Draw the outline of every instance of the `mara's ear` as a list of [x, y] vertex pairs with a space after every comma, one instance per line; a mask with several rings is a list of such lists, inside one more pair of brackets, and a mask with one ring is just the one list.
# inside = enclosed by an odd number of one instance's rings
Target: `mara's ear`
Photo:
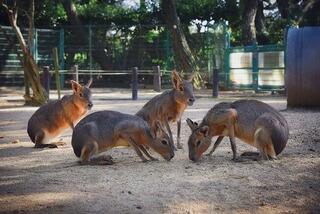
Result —
[[203, 137], [207, 137], [209, 132], [209, 127], [208, 126], [204, 126], [202, 127], [201, 127], [199, 131], [201, 131], [199, 132], [205, 136]]
[[191, 119], [187, 118], [186, 121], [191, 130], [194, 131], [198, 126], [198, 124], [197, 123], [192, 121]]
[[153, 139], [156, 139], [157, 135], [156, 137], [156, 131], [155, 130], [151, 130], [150, 128], [150, 133]]
[[172, 81], [173, 85], [174, 88], [178, 90], [183, 90], [182, 84], [183, 86], [183, 81], [181, 79], [179, 75], [176, 71], [177, 70], [173, 70], [171, 76]]
[[156, 126], [157, 130], [161, 130], [161, 132], [162, 132], [166, 134], [166, 133], [164, 129], [159, 120], [156, 121]]
[[91, 77], [88, 82], [85, 86], [88, 88], [90, 87], [93, 81], [93, 79]]
[[79, 93], [81, 91], [82, 87], [79, 83], [73, 80], [71, 80], [71, 83], [72, 89], [75, 93]]

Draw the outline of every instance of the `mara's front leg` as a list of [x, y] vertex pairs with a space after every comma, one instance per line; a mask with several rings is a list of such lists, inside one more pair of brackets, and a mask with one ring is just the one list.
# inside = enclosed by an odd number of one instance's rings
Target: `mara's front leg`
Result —
[[177, 147], [178, 149], [182, 149], [183, 148], [181, 143], [180, 142], [180, 138], [181, 124], [181, 117], [177, 122]]
[[142, 162], [146, 162], [149, 160], [147, 159], [146, 159], [140, 150], [139, 144], [132, 138], [130, 137], [129, 143], [134, 149], [138, 156], [141, 158]]
[[228, 128], [230, 142], [231, 144], [231, 148], [233, 153], [233, 157], [232, 160], [236, 162], [241, 162], [244, 160], [239, 156], [238, 155], [237, 150], [235, 136], [234, 127], [233, 125]]
[[167, 119], [166, 121], [165, 119], [164, 124], [165, 122], [165, 126], [168, 132], [169, 138], [170, 136], [170, 140], [171, 142], [170, 143], [173, 149], [176, 150], [177, 150], [174, 144], [174, 142], [172, 132]]
[[219, 136], [214, 144], [214, 145], [212, 149], [207, 155], [207, 156], [211, 156], [212, 154], [220, 144], [222, 141], [224, 137], [225, 136]]

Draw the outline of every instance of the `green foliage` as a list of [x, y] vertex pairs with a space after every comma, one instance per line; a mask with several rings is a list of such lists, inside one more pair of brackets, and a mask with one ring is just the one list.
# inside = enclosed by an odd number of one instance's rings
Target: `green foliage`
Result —
[[[160, 5], [161, 0], [145, 0], [135, 1], [113, 0], [73, 0], [79, 18], [85, 26], [92, 26], [92, 51], [102, 47], [97, 47], [96, 41], [101, 41], [99, 45], [103, 44], [107, 52], [105, 57], [112, 68], [121, 68], [126, 69], [131, 66], [148, 67], [157, 64], [168, 71], [174, 67], [174, 63], [170, 37], [164, 26], [164, 22]], [[217, 62], [223, 63], [220, 57], [224, 55], [225, 36], [225, 29], [229, 33], [231, 46], [241, 46], [241, 32], [243, 0], [177, 0], [177, 10], [185, 35], [199, 66], [203, 70], [208, 70], [218, 66]], [[304, 0], [289, 0], [288, 19], [282, 19], [275, 1], [264, 0], [265, 22], [269, 45], [283, 43], [285, 31], [288, 25], [294, 25], [303, 26], [320, 24], [320, 1], [314, 3], [308, 10], [304, 10], [310, 1]], [[35, 1], [35, 26], [39, 28], [66, 26], [69, 22], [66, 11], [63, 6], [64, 0], [53, 1], [49, 0]], [[88, 52], [89, 48], [89, 33], [82, 43], [84, 47], [78, 46], [79, 39], [78, 35], [74, 35], [65, 27], [65, 38], [66, 56], [70, 56], [66, 64], [78, 63], [84, 66], [88, 66], [89, 62]], [[27, 19], [24, 12], [28, 10], [28, 1], [22, 1], [18, 22], [23, 26], [27, 26]], [[2, 18], [4, 14], [0, 14], [0, 24], [8, 25], [7, 20]], [[220, 22], [228, 22], [228, 29], [221, 28]], [[91, 67], [100, 68], [96, 64]], [[194, 30], [189, 30], [191, 25]]]
[[43, 0], [40, 5], [36, 0], [35, 5], [35, 22], [36, 26], [41, 26], [54, 27], [58, 25], [63, 24], [67, 21], [67, 15], [64, 9], [62, 4], [60, 2], [56, 3], [54, 1], [47, 0]]
[[116, 23], [119, 25], [125, 25], [137, 23], [139, 19], [139, 14], [138, 12], [133, 10], [134, 9], [126, 8], [122, 7], [121, 4], [107, 4], [101, 1], [95, 0], [89, 0], [88, 3], [84, 4], [79, 4], [81, 3], [76, 4], [76, 8], [78, 13], [82, 18], [86, 22], [93, 24], [107, 24]]

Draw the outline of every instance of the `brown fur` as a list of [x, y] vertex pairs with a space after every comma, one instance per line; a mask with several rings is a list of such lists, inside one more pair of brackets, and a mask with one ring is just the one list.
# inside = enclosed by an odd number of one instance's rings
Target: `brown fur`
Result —
[[91, 93], [89, 87], [91, 83], [86, 86], [82, 86], [73, 80], [72, 82], [73, 95], [68, 95], [64, 96], [61, 100], [52, 101], [40, 107], [31, 117], [28, 122], [28, 129], [27, 129], [30, 139], [36, 144], [35, 147], [38, 148], [48, 147], [53, 148], [58, 146], [51, 144], [46, 144], [51, 140], [56, 137], [69, 128], [73, 129], [75, 124], [83, 117], [92, 106], [91, 97]]
[[246, 143], [257, 148], [260, 152], [260, 158], [265, 159], [275, 159], [277, 154], [281, 153], [285, 146], [288, 139], [289, 131], [288, 124], [282, 115], [270, 106], [259, 101], [253, 100], [241, 100], [231, 103], [220, 103], [213, 107], [207, 114], [200, 125], [197, 125], [188, 118], [187, 122], [192, 131], [192, 133], [189, 138], [189, 156], [191, 160], [196, 161], [199, 159], [203, 152], [207, 150], [211, 143], [212, 136], [220, 136], [209, 154], [212, 154], [219, 144], [224, 136], [228, 136], [230, 139], [234, 160], [239, 160], [239, 158], [236, 151], [235, 138], [239, 138]]
[[[153, 135], [147, 122], [139, 117], [114, 111], [98, 111], [87, 116], [78, 123], [73, 132], [72, 139], [72, 144], [75, 155], [80, 158], [81, 162], [84, 163], [89, 162], [94, 163], [96, 162], [100, 164], [101, 160], [107, 164], [111, 164], [110, 156], [107, 160], [100, 158], [99, 154], [115, 147], [132, 147], [144, 162], [149, 160], [143, 155], [143, 153], [151, 160], [156, 160], [144, 148], [148, 146], [161, 155], [164, 159], [169, 160], [173, 158], [174, 154], [169, 143], [169, 137], [167, 134], [164, 138], [160, 138], [155, 135]], [[163, 129], [161, 133], [166, 133]], [[162, 129], [162, 126], [157, 128]], [[159, 127], [161, 125], [157, 123]]]
[[166, 128], [170, 136], [172, 145], [174, 148], [172, 133], [168, 123], [174, 122], [178, 122], [178, 126], [177, 143], [178, 148], [182, 148], [180, 141], [180, 135], [181, 117], [188, 105], [192, 105], [195, 99], [193, 94], [192, 77], [188, 80], [182, 80], [179, 76], [177, 72], [173, 71], [172, 76], [173, 89], [166, 91], [161, 94], [156, 96], [149, 101], [144, 105], [142, 109], [135, 114], [147, 121], [150, 126], [152, 131], [156, 133], [161, 130], [157, 129], [155, 121], [160, 121], [161, 125]]

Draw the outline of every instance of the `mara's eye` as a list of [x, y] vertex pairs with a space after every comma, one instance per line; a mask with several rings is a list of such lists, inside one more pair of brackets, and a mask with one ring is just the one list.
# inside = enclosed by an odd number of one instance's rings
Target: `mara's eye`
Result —
[[78, 94], [80, 95], [78, 96], [83, 97], [83, 94], [81, 93]]
[[200, 146], [201, 142], [202, 141], [197, 141], [196, 145], [198, 146], [196, 147]]
[[164, 145], [167, 145], [169, 143], [167, 141], [163, 140], [160, 142]]
[[184, 90], [183, 86], [181, 86], [179, 87], [180, 91], [184, 91]]

